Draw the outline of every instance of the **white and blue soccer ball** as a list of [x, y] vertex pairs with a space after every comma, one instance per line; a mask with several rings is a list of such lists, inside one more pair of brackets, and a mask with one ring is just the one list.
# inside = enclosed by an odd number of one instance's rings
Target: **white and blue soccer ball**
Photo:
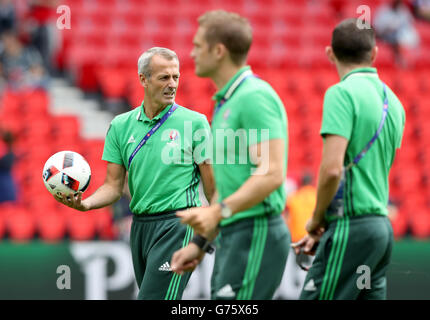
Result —
[[83, 192], [88, 188], [91, 178], [91, 170], [89, 164], [79, 153], [71, 151], [61, 151], [51, 156], [46, 162], [43, 169], [43, 181], [48, 191], [54, 195], [62, 193], [67, 196], [76, 194], [78, 192]]

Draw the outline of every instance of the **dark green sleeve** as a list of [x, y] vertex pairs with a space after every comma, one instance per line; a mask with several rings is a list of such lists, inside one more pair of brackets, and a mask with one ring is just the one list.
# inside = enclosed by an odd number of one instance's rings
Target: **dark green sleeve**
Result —
[[114, 121], [112, 121], [109, 128], [107, 133], [106, 136], [103, 154], [102, 159], [103, 160], [121, 165], [125, 166], [122, 159], [120, 146], [118, 142], [118, 138], [116, 133]]
[[342, 136], [349, 140], [352, 132], [354, 115], [352, 102], [347, 92], [340, 87], [335, 85], [327, 90], [324, 99], [322, 123], [320, 134], [323, 135], [330, 134]]

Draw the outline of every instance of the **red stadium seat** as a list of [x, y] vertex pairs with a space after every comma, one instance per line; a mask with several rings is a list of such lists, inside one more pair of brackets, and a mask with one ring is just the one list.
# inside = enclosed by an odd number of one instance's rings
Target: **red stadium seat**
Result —
[[116, 235], [116, 231], [113, 222], [113, 215], [110, 208], [103, 208], [103, 209], [97, 210], [94, 211], [94, 217], [96, 225], [96, 228], [99, 239], [104, 240], [110, 240], [115, 239]]
[[67, 228], [69, 236], [71, 240], [80, 241], [93, 240], [96, 236], [96, 228], [94, 216], [94, 212], [81, 212], [74, 210], [71, 212], [67, 213]]
[[35, 115], [40, 117], [41, 116], [46, 116], [48, 113], [49, 102], [50, 104], [48, 93], [44, 90], [28, 90], [22, 95], [23, 103], [26, 113], [30, 114], [34, 117]]
[[33, 216], [29, 212], [22, 208], [16, 208], [13, 213], [9, 214], [6, 221], [7, 225], [8, 234], [11, 240], [11, 241], [24, 242], [31, 240], [35, 236], [36, 230], [36, 225]]
[[3, 128], [10, 131], [17, 136], [19, 136], [19, 135], [23, 129], [25, 123], [23, 122], [21, 118], [18, 114], [8, 113], [9, 112], [2, 113], [3, 109], [0, 109], [0, 122]]
[[52, 212], [47, 212], [43, 215], [39, 216], [37, 221], [38, 229], [38, 233], [41, 239], [46, 242], [57, 242], [65, 238], [66, 232], [66, 220], [64, 215], [56, 211], [50, 211]]
[[410, 222], [411, 229], [414, 236], [421, 239], [425, 239], [429, 237], [430, 237], [430, 210], [420, 209], [422, 208], [417, 208], [415, 212], [412, 214], [412, 218]]
[[128, 72], [122, 69], [118, 68], [100, 68], [97, 72], [97, 77], [100, 88], [103, 95], [107, 98], [120, 98], [126, 95], [126, 87], [128, 83]]
[[79, 135], [81, 127], [80, 126], [80, 120], [76, 116], [70, 115], [58, 115], [53, 118], [53, 132], [54, 136], [58, 136], [62, 140], [66, 140], [71, 137], [74, 138]]
[[9, 90], [5, 90], [3, 93], [2, 100], [1, 99], [2, 104], [1, 109], [0, 108], [2, 114], [18, 114], [21, 110], [22, 103], [22, 99], [20, 95], [16, 93]]

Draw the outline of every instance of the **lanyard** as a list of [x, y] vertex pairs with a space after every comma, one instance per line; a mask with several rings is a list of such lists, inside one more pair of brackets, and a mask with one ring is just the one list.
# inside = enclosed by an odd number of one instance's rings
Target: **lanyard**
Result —
[[215, 108], [214, 113], [214, 117], [217, 113], [221, 108], [233, 94], [238, 87], [244, 82], [244, 80], [251, 76], [254, 76], [251, 70], [246, 70], [240, 75], [230, 87], [227, 91], [223, 98], [219, 101]]
[[373, 137], [371, 139], [364, 148], [354, 159], [346, 168], [346, 170], [350, 169], [350, 168], [358, 163], [364, 156], [379, 136], [382, 130], [382, 128], [385, 122], [388, 111], [388, 103], [387, 92], [385, 83], [382, 83], [384, 92], [384, 96], [383, 109], [382, 118], [380, 122], [377, 130]]
[[128, 162], [128, 168], [130, 168], [130, 165], [133, 159], [137, 153], [142, 147], [149, 139], [161, 126], [171, 115], [177, 108], [178, 106], [175, 102], [170, 108], [168, 112], [159, 120], [153, 128], [151, 128], [140, 142], [131, 155]]

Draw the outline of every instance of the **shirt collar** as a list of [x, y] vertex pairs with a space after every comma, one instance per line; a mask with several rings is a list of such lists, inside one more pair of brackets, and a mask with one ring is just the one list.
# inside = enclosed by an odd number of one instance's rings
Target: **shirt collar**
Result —
[[168, 111], [172, 105], [169, 105], [164, 108], [158, 115], [151, 119], [149, 119], [146, 115], [144, 111], [144, 101], [142, 101], [142, 104], [141, 104], [139, 113], [137, 119], [139, 121], [148, 122], [148, 123], [157, 121], [163, 117]]
[[232, 77], [222, 89], [215, 93], [215, 95], [211, 98], [214, 100], [218, 101], [222, 99], [233, 84], [244, 72], [251, 69], [250, 66], [244, 66]]
[[372, 67], [366, 67], [362, 68], [357, 68], [351, 71], [342, 77], [341, 81], [343, 81], [347, 78], [354, 74], [363, 74], [377, 76], [377, 69]]

